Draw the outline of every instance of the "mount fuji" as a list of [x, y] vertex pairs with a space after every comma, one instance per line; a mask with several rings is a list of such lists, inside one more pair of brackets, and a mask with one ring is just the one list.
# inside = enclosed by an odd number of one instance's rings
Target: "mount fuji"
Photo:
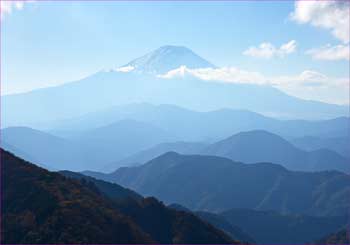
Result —
[[180, 67], [184, 65], [188, 68], [194, 69], [197, 68], [215, 68], [215, 66], [209, 62], [202, 58], [196, 54], [191, 50], [185, 47], [181, 46], [171, 46], [163, 46], [139, 58], [135, 59], [124, 66], [134, 71], [143, 72], [154, 74], [162, 74]]
[[11, 95], [2, 96], [2, 118], [1, 127], [14, 126], [49, 127], [50, 123], [77, 117], [92, 112], [115, 106], [134, 103], [171, 104], [198, 111], [207, 111], [225, 108], [251, 110], [262, 114], [288, 118], [323, 119], [344, 116], [348, 116], [348, 107], [301, 99], [288, 95], [273, 87], [265, 85], [224, 83], [219, 81], [205, 81], [190, 76], [168, 79], [161, 78], [156, 74], [162, 74], [180, 66], [185, 66], [189, 68], [216, 67], [187, 48], [175, 46], [165, 46], [132, 61], [117, 69], [109, 71], [101, 71], [80, 80], [53, 87], [34, 90], [30, 92]]

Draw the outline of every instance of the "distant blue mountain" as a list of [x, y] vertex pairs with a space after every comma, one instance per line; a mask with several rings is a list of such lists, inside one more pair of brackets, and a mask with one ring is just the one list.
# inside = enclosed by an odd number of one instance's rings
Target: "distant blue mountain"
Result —
[[[164, 79], [156, 76], [152, 73], [162, 74], [166, 70], [174, 68], [180, 64], [194, 68], [203, 66], [207, 67], [212, 65], [188, 49], [183, 47], [168, 46], [127, 64], [136, 66], [136, 70], [128, 72], [116, 71], [102, 71], [77, 81], [54, 87], [39, 89], [30, 92], [11, 95], [2, 96], [2, 127], [17, 126], [38, 126], [45, 122], [53, 122], [83, 115], [90, 112], [97, 111], [112, 106], [142, 102], [158, 104], [172, 104], [200, 111], [215, 110], [223, 108], [242, 109], [280, 117], [293, 118], [318, 119], [331, 118], [348, 115], [348, 107], [301, 99], [288, 95], [273, 87], [260, 85], [223, 83], [219, 81], [208, 82], [191, 77]], [[149, 72], [137, 72], [139, 71], [151, 71]]]
[[130, 166], [143, 164], [167, 152], [171, 151], [183, 154], [197, 154], [219, 156], [246, 163], [270, 162], [279, 164], [291, 170], [312, 171], [335, 170], [341, 171], [346, 173], [350, 173], [350, 159], [334, 151], [327, 149], [321, 149], [309, 151], [302, 150], [296, 147], [288, 141], [278, 135], [262, 130], [253, 130], [255, 131], [241, 132], [212, 144], [184, 142], [163, 143], [139, 152], [128, 157], [120, 161], [117, 161], [104, 168], [108, 171], [112, 171], [121, 166]]
[[133, 120], [122, 120], [109, 125], [85, 131], [72, 137], [71, 140], [77, 144], [83, 146], [93, 149], [95, 155], [98, 155], [99, 168], [94, 169], [104, 169], [106, 164], [116, 160], [125, 158], [130, 155], [163, 142], [170, 141], [175, 139], [170, 133], [149, 123], [135, 121]]
[[205, 112], [200, 112], [187, 109], [172, 105], [161, 105], [157, 106], [145, 103], [138, 103], [122, 106], [117, 106], [84, 115], [61, 121], [55, 124], [52, 132], [59, 135], [69, 135], [71, 132], [105, 126], [121, 120], [129, 119], [153, 124], [171, 133], [181, 140], [188, 141], [215, 141], [229, 136], [242, 131], [247, 131], [261, 129], [269, 131], [288, 138], [302, 137], [306, 135], [310, 135], [320, 137], [342, 137], [349, 133], [349, 118], [344, 117], [328, 120], [313, 121], [299, 120], [279, 120], [261, 115], [250, 111], [243, 110], [223, 109]]
[[[115, 113], [98, 113], [93, 118], [88, 117], [86, 123], [91, 126], [100, 124], [95, 119], [105, 118], [107, 123], [114, 120], [119, 120], [107, 125], [81, 130], [74, 126], [70, 127], [67, 133], [58, 132], [49, 133], [24, 127], [13, 127], [2, 130], [2, 141], [4, 147], [17, 155], [40, 164], [44, 164], [50, 169], [88, 170], [96, 170], [106, 172], [112, 171], [121, 166], [127, 166], [144, 163], [156, 157], [169, 151], [174, 151], [185, 154], [201, 154], [222, 156], [248, 163], [266, 161], [281, 164], [287, 168], [308, 171], [315, 171], [333, 169], [349, 172], [350, 168], [348, 163], [349, 159], [331, 150], [321, 149], [310, 151], [301, 150], [279, 136], [275, 134], [255, 129], [263, 127], [271, 128], [277, 131], [298, 135], [305, 132], [312, 133], [335, 134], [335, 128], [341, 132], [346, 130], [347, 121], [340, 118], [336, 120], [317, 122], [295, 121], [280, 121], [249, 112], [225, 110], [205, 113], [201, 112], [194, 112], [171, 106], [162, 106], [158, 107], [150, 106], [140, 106], [129, 106]], [[77, 122], [77, 126], [85, 127], [85, 119]], [[256, 130], [244, 133], [236, 133], [248, 128]], [[216, 141], [221, 138], [228, 138], [224, 140]], [[133, 119], [123, 119], [125, 117]], [[197, 140], [196, 144], [193, 140]]]
[[106, 126], [80, 132], [76, 132], [68, 137], [61, 137], [45, 132], [26, 127], [12, 127], [1, 130], [2, 146], [16, 155], [50, 169], [61, 170], [76, 170], [80, 171], [88, 169], [93, 170], [105, 170], [106, 165], [121, 159], [157, 144], [168, 141], [175, 140], [169, 133], [151, 124], [147, 123], [130, 120], [122, 120]]
[[2, 145], [5, 149], [10, 151], [14, 154], [28, 161], [30, 161], [43, 167], [54, 170], [61, 169], [80, 170], [91, 166], [87, 160], [89, 159], [87, 154], [89, 150], [80, 146], [69, 140], [59, 137], [37, 130], [25, 127], [12, 127], [1, 130], [1, 135]]
[[305, 136], [291, 139], [290, 142], [292, 143], [299, 148], [302, 149], [310, 151], [315, 150], [325, 149], [329, 149], [334, 151], [344, 156], [349, 157], [350, 157], [350, 135], [348, 134], [344, 134], [343, 136], [335, 137], [325, 137], [309, 136]]
[[299, 149], [286, 140], [279, 136], [263, 130], [255, 130], [257, 131], [242, 132], [211, 145], [202, 151], [202, 154], [226, 157], [236, 161], [240, 161], [245, 163], [270, 162], [280, 164], [287, 168], [292, 170], [311, 171], [334, 170], [342, 171], [346, 173], [350, 173], [350, 159], [342, 156], [332, 150], [322, 149], [308, 152]]

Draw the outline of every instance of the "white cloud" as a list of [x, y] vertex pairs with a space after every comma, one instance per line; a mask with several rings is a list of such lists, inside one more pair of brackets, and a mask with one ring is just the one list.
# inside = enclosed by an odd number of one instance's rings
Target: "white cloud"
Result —
[[209, 68], [191, 69], [184, 66], [182, 66], [163, 75], [158, 75], [158, 77], [168, 79], [190, 77], [206, 81], [245, 84], [252, 84], [272, 86], [280, 89], [289, 94], [306, 99], [312, 99], [332, 103], [349, 103], [348, 93], [349, 85], [349, 78], [344, 78], [330, 77], [317, 71], [307, 70], [295, 75], [283, 76], [267, 76], [261, 73], [243, 70], [235, 67]]
[[170, 71], [163, 75], [158, 75], [158, 77], [169, 79], [175, 78], [190, 77], [194, 77], [202, 80], [211, 81], [224, 82], [241, 83], [262, 84], [266, 83], [265, 79], [261, 74], [238, 69], [234, 67], [210, 68], [206, 68], [192, 69], [186, 67], [186, 66], [182, 66], [178, 68]]
[[349, 2], [343, 1], [295, 1], [295, 8], [294, 12], [290, 14], [291, 19], [299, 23], [308, 23], [314, 26], [330, 30], [334, 37], [340, 40], [344, 43], [348, 43], [350, 40], [350, 35], [349, 24], [350, 20], [349, 15]]
[[15, 1], [9, 0], [11, 1], [0, 1], [1, 5], [1, 19], [3, 19], [5, 15], [9, 15], [10, 14], [15, 10], [22, 10], [24, 6], [25, 3], [35, 2], [33, 0], [21, 1], [22, 0]]
[[274, 57], [283, 57], [296, 51], [296, 41], [292, 40], [287, 43], [283, 44], [278, 48], [276, 48], [273, 44], [266, 42], [262, 43], [257, 47], [253, 46], [244, 51], [243, 54], [249, 56], [260, 58], [264, 58], [268, 59]]
[[311, 55], [313, 59], [322, 60], [350, 60], [350, 49], [349, 45], [340, 45], [332, 46], [328, 44], [328, 45], [318, 48], [311, 49], [306, 52], [307, 54]]
[[257, 72], [248, 71], [236, 68], [236, 67], [208, 68], [191, 69], [184, 66], [178, 68], [170, 71], [163, 75], [158, 75], [158, 77], [169, 79], [176, 78], [190, 77], [194, 77], [203, 80], [209, 81], [224, 82], [235, 83], [254, 84], [263, 85], [284, 86], [288, 86], [297, 84], [299, 85], [303, 85], [307, 84], [307, 86], [312, 84], [321, 86], [326, 86], [328, 82], [332, 82], [334, 80], [319, 72], [310, 70], [303, 71], [303, 72], [297, 75], [291, 76], [281, 76], [269, 77]]
[[129, 72], [135, 69], [135, 67], [131, 66], [123, 66], [125, 67], [120, 67], [115, 70], [118, 72]]

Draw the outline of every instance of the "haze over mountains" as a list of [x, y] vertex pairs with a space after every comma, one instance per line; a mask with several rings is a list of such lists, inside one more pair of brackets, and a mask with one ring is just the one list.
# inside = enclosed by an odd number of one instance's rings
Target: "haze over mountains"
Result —
[[102, 127], [124, 119], [146, 122], [159, 127], [169, 132], [183, 140], [217, 140], [242, 131], [246, 131], [258, 129], [262, 129], [287, 137], [292, 137], [315, 136], [324, 138], [331, 137], [343, 137], [349, 134], [349, 117], [341, 117], [328, 120], [309, 121], [303, 120], [279, 120], [249, 111], [243, 110], [223, 109], [205, 112], [199, 112], [172, 105], [156, 105], [145, 103], [137, 103], [126, 105], [113, 107], [99, 111], [57, 122], [51, 129], [55, 134], [68, 134], [72, 132]]
[[[338, 170], [346, 173], [350, 172], [349, 158], [345, 157], [334, 151], [326, 149], [320, 149], [312, 151], [301, 150], [279, 136], [262, 130], [256, 130], [238, 133], [227, 138], [213, 143], [188, 142], [176, 141], [179, 137], [172, 134], [170, 129], [166, 131], [152, 124], [130, 120], [122, 120], [104, 127], [78, 132], [68, 137], [61, 137], [29, 128], [21, 127], [13, 127], [2, 130], [3, 147], [21, 156], [51, 169], [64, 169], [81, 171], [86, 170], [95, 170], [107, 172], [111, 172], [122, 166], [127, 166], [144, 163], [167, 152], [172, 151], [185, 154], [196, 154], [221, 156], [246, 163], [269, 162], [280, 164], [285, 167], [292, 170], [312, 171], [333, 170]], [[348, 145], [344, 142], [344, 148]]]
[[77, 81], [54, 87], [39, 89], [31, 92], [2, 96], [2, 127], [17, 126], [36, 126], [44, 124], [49, 125], [57, 121], [74, 117], [107, 108], [111, 106], [142, 102], [157, 104], [172, 104], [199, 111], [215, 110], [224, 108], [243, 109], [279, 117], [313, 119], [321, 119], [338, 117], [348, 115], [348, 107], [304, 100], [290, 96], [273, 87], [260, 85], [216, 82], [203, 81], [193, 77], [186, 77], [170, 79], [164, 79], [154, 75], [154, 73], [159, 75], [179, 64], [190, 67], [213, 66], [185, 47], [167, 46], [162, 47], [147, 55], [128, 64], [137, 66], [135, 71], [126, 72], [121, 69], [108, 71], [102, 71]]
[[[186, 73], [172, 78], [160, 76], [179, 67], [195, 69], [217, 67], [185, 47], [165, 46], [114, 69], [98, 72], [81, 80], [54, 87], [40, 89], [25, 93], [2, 96], [1, 147], [11, 153], [1, 150], [2, 181], [5, 187], [3, 207], [6, 243], [230, 243], [240, 242], [273, 244], [284, 243], [311, 243], [345, 229], [348, 223], [348, 211], [350, 207], [350, 162], [349, 147], [350, 131], [348, 107], [301, 99], [288, 95], [272, 86], [211, 81], [205, 81]], [[59, 173], [55, 173], [39, 168], [33, 164]]]

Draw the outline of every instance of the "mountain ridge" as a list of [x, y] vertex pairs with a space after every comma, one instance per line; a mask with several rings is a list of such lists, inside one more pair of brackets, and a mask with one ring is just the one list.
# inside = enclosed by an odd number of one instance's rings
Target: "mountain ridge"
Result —
[[251, 131], [241, 132], [225, 139], [210, 145], [200, 153], [208, 155], [213, 155], [230, 158], [230, 159], [246, 163], [263, 162], [270, 162], [280, 164], [291, 170], [309, 171], [338, 170], [346, 173], [350, 173], [349, 159], [333, 151], [326, 149], [320, 149], [312, 151], [304, 151], [296, 147], [291, 143], [280, 136], [264, 130], [255, 130]]
[[[200, 210], [214, 212], [218, 212], [233, 208], [246, 208], [260, 210], [274, 210], [282, 213], [303, 214], [319, 216], [335, 216], [345, 214], [349, 208], [350, 198], [350, 176], [337, 171], [327, 171], [311, 173], [296, 171], [289, 171], [280, 165], [268, 163], [247, 164], [236, 162], [226, 158], [212, 156], [190, 155], [182, 155], [170, 152], [156, 158], [140, 166], [132, 167], [124, 167], [111, 174], [101, 174], [95, 178], [106, 178], [107, 181], [111, 181], [132, 189], [144, 195], [151, 195], [161, 199], [168, 204], [177, 203], [193, 210]], [[245, 193], [255, 193], [249, 196]], [[89, 173], [94, 177], [95, 173]]]

